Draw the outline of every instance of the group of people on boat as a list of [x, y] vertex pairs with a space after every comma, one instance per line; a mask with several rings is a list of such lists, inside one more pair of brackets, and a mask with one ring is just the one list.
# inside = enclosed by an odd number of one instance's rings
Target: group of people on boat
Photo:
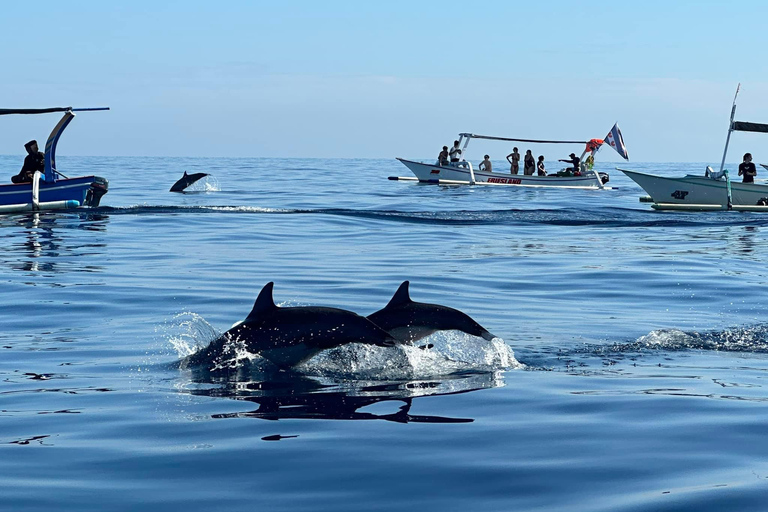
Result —
[[24, 146], [28, 154], [25, 158], [21, 171], [17, 175], [10, 177], [13, 184], [30, 183], [33, 181], [34, 173], [37, 171], [43, 173], [45, 168], [45, 158], [44, 153], [40, 151], [36, 140], [32, 140], [27, 143]]
[[[537, 161], [534, 157], [531, 150], [527, 150], [523, 160], [524, 167], [523, 171], [525, 176], [531, 176], [535, 174], [539, 176], [547, 176], [544, 156], [540, 155]], [[445, 166], [458, 163], [461, 159], [462, 150], [458, 147], [460, 143], [457, 139], [450, 150], [448, 146], [444, 146], [438, 156], [437, 163], [438, 166]], [[559, 159], [558, 161], [570, 164], [571, 168], [557, 172], [557, 176], [581, 176], [581, 159], [572, 152], [567, 159]], [[514, 147], [512, 152], [505, 157], [510, 164], [510, 173], [515, 175], [519, 173], [519, 166], [521, 155], [517, 147]], [[488, 172], [492, 172], [493, 166], [487, 153], [477, 169]], [[591, 167], [594, 161], [592, 156], [590, 155], [585, 163]]]

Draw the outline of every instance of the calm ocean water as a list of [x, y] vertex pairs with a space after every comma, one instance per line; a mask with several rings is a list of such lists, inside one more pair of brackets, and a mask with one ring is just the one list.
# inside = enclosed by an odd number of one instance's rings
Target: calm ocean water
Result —
[[[756, 511], [768, 508], [768, 286], [768, 214], [655, 212], [637, 200], [642, 191], [608, 164], [613, 191], [524, 190], [499, 187], [442, 187], [387, 181], [387, 175], [410, 175], [396, 160], [61, 158], [58, 165], [69, 175], [93, 173], [111, 180], [101, 208], [90, 211], [0, 216], [0, 510], [317, 510]], [[369, 349], [354, 345], [324, 353], [293, 372], [275, 372], [256, 364], [239, 366], [224, 376], [178, 369], [174, 362], [246, 316], [264, 283], [275, 281], [275, 300], [282, 305], [328, 305], [368, 314], [382, 307], [405, 278], [410, 280], [413, 299], [460, 308], [502, 339], [502, 345], [451, 332], [433, 336], [434, 349]], [[172, 194], [167, 190], [184, 171], [212, 173], [217, 180], [194, 194]], [[705, 164], [632, 164], [628, 167], [670, 175], [703, 172]], [[0, 157], [7, 178], [19, 169], [22, 157]]]

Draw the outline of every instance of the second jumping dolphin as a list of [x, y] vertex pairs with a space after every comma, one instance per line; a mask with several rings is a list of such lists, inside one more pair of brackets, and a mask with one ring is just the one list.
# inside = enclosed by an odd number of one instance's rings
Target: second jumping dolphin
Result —
[[404, 281], [400, 286], [388, 304], [382, 309], [366, 317], [377, 325], [402, 342], [410, 342], [418, 340], [438, 331], [447, 330], [458, 330], [474, 336], [479, 336], [489, 341], [496, 337], [467, 315], [459, 310], [440, 305], [416, 302], [412, 301], [409, 295], [409, 281]]

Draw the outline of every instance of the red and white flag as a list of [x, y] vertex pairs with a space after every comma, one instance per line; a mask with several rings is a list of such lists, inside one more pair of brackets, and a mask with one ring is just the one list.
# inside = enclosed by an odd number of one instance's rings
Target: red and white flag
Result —
[[617, 123], [616, 123], [608, 134], [605, 138], [605, 142], [609, 144], [617, 153], [625, 159], [628, 160], [628, 155], [623, 139], [622, 135]]

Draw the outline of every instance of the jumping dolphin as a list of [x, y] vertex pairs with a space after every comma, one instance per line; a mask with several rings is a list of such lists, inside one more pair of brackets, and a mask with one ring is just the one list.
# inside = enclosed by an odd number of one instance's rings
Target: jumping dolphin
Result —
[[171, 187], [170, 192], [182, 192], [188, 187], [197, 181], [204, 177], [210, 175], [206, 173], [197, 173], [189, 174], [185, 171], [183, 176]]
[[447, 330], [458, 330], [474, 336], [480, 336], [489, 341], [496, 337], [463, 312], [449, 307], [433, 304], [421, 303], [412, 301], [409, 295], [409, 281], [404, 281], [400, 286], [388, 304], [382, 309], [366, 317], [394, 337], [402, 342], [412, 342], [428, 336], [436, 331]]
[[300, 364], [323, 350], [354, 342], [385, 347], [397, 345], [398, 341], [366, 318], [350, 311], [336, 308], [311, 306], [282, 308], [275, 305], [272, 294], [274, 282], [268, 282], [261, 291], [248, 317], [213, 341], [205, 348], [187, 358], [186, 366], [210, 364], [222, 355], [228, 342], [242, 341], [250, 353], [257, 353], [279, 367], [287, 368]]

